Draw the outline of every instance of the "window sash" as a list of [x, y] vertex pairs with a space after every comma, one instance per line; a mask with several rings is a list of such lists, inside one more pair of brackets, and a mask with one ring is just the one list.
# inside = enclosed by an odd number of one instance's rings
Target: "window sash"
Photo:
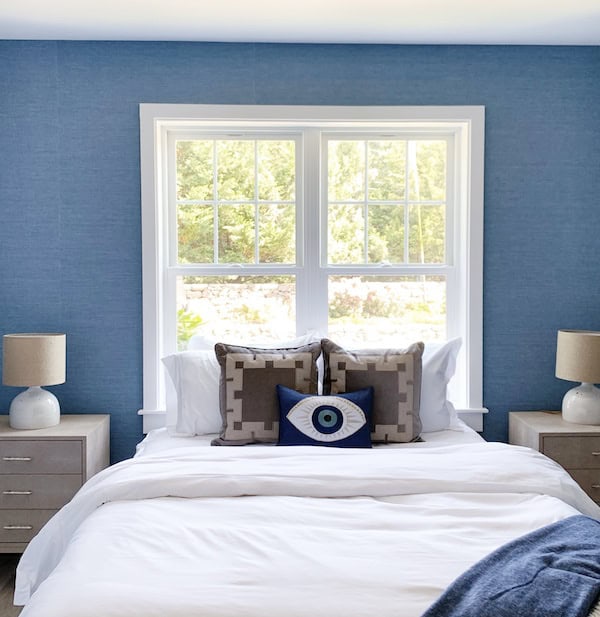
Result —
[[[232, 132], [225, 132], [221, 130], [191, 130], [173, 129], [166, 132], [167, 159], [162, 171], [168, 194], [166, 207], [167, 211], [168, 231], [167, 240], [169, 259], [169, 268], [180, 266], [178, 258], [178, 242], [177, 205], [184, 201], [177, 198], [177, 187], [176, 146], [178, 141], [211, 140], [219, 141], [252, 140], [282, 140], [294, 142], [296, 166], [295, 173], [295, 190], [296, 198], [294, 202], [281, 201], [276, 203], [291, 203], [296, 205], [296, 242], [302, 242], [302, 237], [298, 212], [301, 201], [301, 182], [300, 175], [301, 169], [298, 164], [302, 148], [302, 132], [285, 132], [274, 130], [266, 132], [262, 130], [248, 130]], [[215, 208], [220, 204], [246, 203], [251, 204], [272, 203], [267, 200], [259, 200], [257, 194], [257, 171], [255, 163], [255, 192], [254, 199], [248, 201], [222, 200], [218, 199], [216, 194], [217, 186], [216, 178], [214, 179], [213, 198], [209, 200], [185, 200], [186, 203], [195, 203], [211, 205]], [[223, 262], [219, 263], [217, 258], [218, 246], [218, 230], [215, 226], [213, 233], [213, 265], [227, 267], [227, 263]], [[258, 249], [258, 229], [255, 229], [255, 256]], [[217, 174], [219, 168], [215, 167], [212, 173]], [[250, 264], [233, 264], [237, 267]], [[195, 264], [200, 266], [209, 264]]]

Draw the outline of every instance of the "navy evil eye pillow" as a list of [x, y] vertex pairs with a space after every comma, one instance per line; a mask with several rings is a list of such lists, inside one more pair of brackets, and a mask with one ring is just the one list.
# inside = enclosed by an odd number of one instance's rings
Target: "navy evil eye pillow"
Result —
[[352, 392], [328, 396], [306, 395], [281, 385], [276, 385], [280, 414], [279, 445], [315, 445], [340, 447], [371, 448], [370, 428], [373, 399], [373, 387]]

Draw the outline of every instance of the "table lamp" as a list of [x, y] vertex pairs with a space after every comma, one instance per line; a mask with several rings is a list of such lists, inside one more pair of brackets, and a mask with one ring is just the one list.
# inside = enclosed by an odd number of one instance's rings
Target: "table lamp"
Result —
[[29, 388], [17, 395], [10, 404], [9, 413], [9, 424], [13, 429], [37, 429], [57, 425], [60, 421], [60, 405], [55, 395], [41, 387], [65, 383], [66, 349], [66, 335], [49, 333], [22, 333], [3, 335], [3, 384], [11, 386], [25, 386]]
[[593, 384], [600, 383], [600, 332], [581, 330], [559, 330], [557, 340], [556, 363], [556, 377], [567, 380], [581, 382], [580, 385], [568, 391], [563, 398], [562, 407], [562, 416], [565, 421], [579, 424], [600, 425], [600, 390]]

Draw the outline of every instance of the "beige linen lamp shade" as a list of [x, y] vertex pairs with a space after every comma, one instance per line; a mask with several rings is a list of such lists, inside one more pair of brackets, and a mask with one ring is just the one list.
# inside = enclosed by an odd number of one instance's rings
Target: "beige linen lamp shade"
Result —
[[21, 429], [45, 428], [60, 423], [60, 407], [55, 396], [40, 387], [64, 383], [66, 379], [66, 335], [51, 333], [20, 333], [3, 335], [3, 384], [10, 386], [25, 386], [29, 388], [15, 397], [12, 402], [9, 411], [10, 427]]
[[33, 386], [54, 385], [64, 383], [66, 379], [66, 334], [35, 333], [3, 335], [3, 384], [13, 386]]
[[567, 392], [563, 400], [562, 411], [564, 420], [575, 423], [600, 425], [600, 390], [592, 384], [600, 383], [600, 332], [584, 330], [559, 330], [557, 338], [556, 365], [556, 377], [567, 380], [581, 382], [581, 385]]

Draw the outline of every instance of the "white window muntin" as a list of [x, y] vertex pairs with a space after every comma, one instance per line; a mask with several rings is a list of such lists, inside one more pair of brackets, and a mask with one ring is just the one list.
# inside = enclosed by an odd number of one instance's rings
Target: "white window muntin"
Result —
[[[452, 250], [453, 218], [453, 202], [455, 197], [453, 193], [454, 159], [454, 139], [457, 129], [451, 128], [416, 132], [411, 130], [395, 131], [378, 131], [371, 128], [366, 128], [361, 131], [348, 132], [342, 129], [335, 131], [325, 131], [321, 133], [321, 169], [322, 187], [320, 203], [322, 204], [321, 219], [321, 227], [322, 233], [320, 250], [322, 266], [337, 269], [347, 268], [354, 270], [357, 264], [329, 264], [327, 258], [327, 204], [330, 203], [328, 197], [328, 171], [327, 167], [328, 157], [328, 142], [336, 140], [363, 140], [367, 141], [384, 140], [410, 141], [427, 140], [447, 141], [447, 173], [446, 182], [447, 192], [445, 204], [446, 208], [446, 228], [445, 232], [446, 256], [443, 264], [421, 264], [413, 263], [385, 264], [363, 264], [369, 271], [381, 267], [386, 268], [386, 272], [392, 273], [388, 268], [396, 268], [400, 274], [414, 273], [412, 266], [416, 267], [419, 273], [423, 274], [433, 273], [441, 267], [451, 264], [454, 258]], [[404, 199], [395, 201], [402, 201], [406, 207], [413, 202], [406, 191]], [[404, 241], [408, 240], [407, 234]], [[385, 202], [378, 200], [380, 204]], [[406, 180], [408, 184], [408, 174]]]
[[[296, 237], [297, 247], [302, 246], [302, 209], [299, 205], [302, 201], [301, 162], [302, 142], [302, 134], [298, 132], [284, 132], [274, 129], [268, 132], [264, 130], [252, 131], [246, 128], [242, 132], [222, 129], [186, 131], [179, 129], [167, 130], [166, 135], [168, 154], [163, 171], [165, 181], [168, 187], [168, 197], [166, 203], [165, 215], [168, 220], [168, 236], [169, 268], [184, 269], [185, 275], [206, 274], [208, 268], [212, 274], [217, 274], [229, 272], [231, 267], [239, 267], [250, 268], [251, 264], [230, 264], [224, 263], [202, 264], [182, 264], [178, 263], [177, 238], [177, 190], [176, 145], [177, 141], [210, 140], [264, 140], [273, 139], [295, 141], [296, 175], [296, 184], [295, 188], [296, 198]], [[296, 264], [254, 264], [260, 268], [274, 268], [279, 269], [288, 265], [299, 265], [301, 254], [297, 251]], [[261, 203], [261, 199], [255, 198], [256, 203]], [[205, 203], [214, 203], [214, 199]], [[191, 200], [191, 202], [200, 202], [200, 200]], [[216, 236], [213, 243], [217, 244]], [[220, 200], [224, 203], [230, 202]]]
[[[447, 177], [447, 225], [452, 221], [452, 231], [446, 235], [447, 251], [456, 261], [455, 266], [445, 265], [448, 288], [448, 337], [462, 336], [463, 346], [454, 386], [454, 398], [460, 410], [472, 416], [476, 427], [481, 426], [482, 400], [482, 303], [483, 169], [484, 109], [479, 107], [337, 107], [158, 105], [140, 105], [142, 188], [142, 211], [144, 294], [144, 408], [140, 413], [155, 413], [163, 408], [164, 386], [160, 357], [174, 350], [175, 331], [174, 278], [167, 275], [165, 250], [170, 244], [165, 236], [167, 228], [164, 209], [168, 199], [165, 178], [165, 155], [168, 138], [183, 127], [200, 127], [225, 134], [245, 130], [303, 132], [303, 158], [297, 157], [296, 164], [302, 164], [303, 186], [297, 187], [297, 217], [302, 217], [303, 208], [315, 208], [320, 203], [323, 186], [314, 162], [320, 165], [323, 158], [309, 155], [321, 138], [321, 132], [389, 133], [393, 129], [414, 129], [418, 135], [446, 132], [454, 135], [454, 157], [448, 156], [448, 162], [456, 160], [456, 170]], [[308, 288], [313, 294], [318, 280], [326, 286], [329, 269], [340, 274], [347, 266], [314, 267], [314, 258], [324, 254], [318, 217], [308, 217], [305, 225], [297, 224], [297, 234], [304, 230], [304, 240], [297, 243], [298, 252], [305, 248], [304, 266], [297, 266], [297, 295], [304, 299]], [[297, 323], [299, 332], [315, 326], [315, 322], [326, 323], [327, 305], [315, 314], [313, 302], [311, 308], [298, 306]], [[430, 267], [427, 263], [401, 266], [403, 273], [425, 274]], [[281, 266], [262, 265], [256, 273], [277, 272]], [[251, 275], [257, 267], [244, 265], [244, 272]], [[368, 273], [373, 274], [379, 264], [367, 265]], [[352, 273], [360, 274], [360, 267], [351, 266]], [[393, 273], [389, 266], [383, 266], [387, 275]], [[451, 202], [460, 206], [454, 213]], [[189, 266], [183, 266], [185, 273], [191, 273]]]

